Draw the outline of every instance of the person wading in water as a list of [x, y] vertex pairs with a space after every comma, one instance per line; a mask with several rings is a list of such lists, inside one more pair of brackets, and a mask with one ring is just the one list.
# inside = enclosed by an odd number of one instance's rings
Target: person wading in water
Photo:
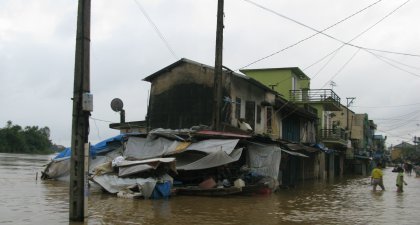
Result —
[[385, 189], [383, 183], [383, 173], [381, 169], [382, 165], [381, 163], [377, 163], [376, 168], [375, 167], [372, 171], [371, 178], [371, 183], [373, 186], [373, 191], [376, 191], [376, 188], [378, 184], [384, 192]]

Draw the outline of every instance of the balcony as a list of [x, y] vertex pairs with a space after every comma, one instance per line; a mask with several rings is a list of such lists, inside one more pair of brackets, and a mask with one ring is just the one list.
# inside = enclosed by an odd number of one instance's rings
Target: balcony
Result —
[[314, 104], [323, 104], [324, 107], [326, 111], [339, 111], [341, 110], [340, 105], [340, 98], [333, 90], [329, 89], [311, 89], [309, 90], [290, 90], [290, 101], [295, 102], [293, 103]]
[[322, 142], [337, 146], [338, 147], [343, 147], [347, 146], [347, 134], [344, 129], [340, 128], [338, 129], [321, 129], [320, 132], [320, 137]]

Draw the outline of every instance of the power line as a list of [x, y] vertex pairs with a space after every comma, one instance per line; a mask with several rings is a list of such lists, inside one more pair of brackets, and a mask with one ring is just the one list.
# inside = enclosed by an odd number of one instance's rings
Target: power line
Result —
[[[316, 35], [321, 34], [346, 45], [347, 45], [365, 50], [367, 50], [376, 51], [403, 55], [416, 57], [420, 57], [420, 55], [414, 54], [404, 53], [385, 50], [382, 50], [364, 47], [348, 43], [334, 37], [323, 32], [348, 19], [359, 13], [376, 4], [380, 2], [381, 0], [378, 1], [372, 4], [344, 19], [320, 31], [307, 25], [279, 13], [273, 10], [256, 3], [250, 0], [242, 0], [249, 3], [255, 6], [272, 13], [283, 18], [291, 21], [312, 30], [316, 32], [316, 33], [293, 44], [276, 52], [264, 57], [254, 61], [239, 69], [242, 69], [261, 61], [277, 54], [283, 51], [295, 46], [300, 43], [309, 39]], [[409, 0], [404, 3], [394, 10], [395, 11], [400, 8], [404, 5], [409, 2]]]
[[332, 52], [328, 54], [322, 58], [304, 69], [305, 70], [321, 61], [330, 55], [334, 53], [335, 53], [323, 67], [318, 71], [316, 75], [311, 78], [312, 79], [323, 69], [327, 66], [332, 59], [337, 55], [338, 51], [342, 48], [347, 44], [351, 44], [350, 43], [358, 38], [365, 33], [370, 30], [388, 17], [401, 7], [409, 1], [407, 1], [401, 5], [387, 14], [375, 23], [363, 31], [358, 34], [350, 40], [345, 43], [344, 43], [338, 48]]
[[353, 106], [351, 107], [367, 108], [385, 108], [400, 107], [412, 106], [416, 105], [420, 105], [420, 103], [413, 103], [413, 104], [397, 105], [381, 106]]
[[[375, 121], [381, 120], [390, 121], [406, 121], [409, 119], [375, 119]], [[410, 121], [419, 121], [420, 123], [420, 119], [416, 120], [411, 120], [410, 118]]]
[[[295, 43], [284, 48], [269, 55], [252, 62], [244, 66], [239, 69], [236, 70], [238, 70], [242, 69], [261, 61], [277, 54], [295, 46], [319, 34], [322, 32], [327, 30], [341, 23], [358, 14], [369, 8], [382, 1], [383, 0], [379, 0], [375, 2], [362, 9], [339, 21], [322, 30], [303, 39]], [[243, 0], [258, 7], [271, 12], [279, 16], [283, 17], [283, 15], [260, 5], [256, 3], [249, 0]], [[288, 17], [284, 17], [284, 18], [288, 19]]]
[[[319, 60], [307, 67], [302, 70], [305, 70], [322, 61], [329, 56], [332, 55], [327, 62], [315, 73], [316, 74], [312, 76], [311, 79], [315, 78], [332, 60], [338, 53], [341, 48], [345, 46], [346, 45], [341, 45], [339, 48], [328, 54]], [[331, 54], [335, 54], [333, 55]]]
[[379, 58], [383, 58], [385, 59], [396, 63], [402, 65], [413, 69], [420, 70], [420, 67], [418, 67], [406, 64], [407, 63], [403, 63], [394, 59], [388, 58], [390, 57], [384, 57], [386, 56], [376, 54], [376, 56], [381, 57]]
[[116, 123], [114, 122], [101, 119], [93, 118], [95, 117], [91, 117], [89, 118], [95, 121], [97, 121], [109, 123]]
[[390, 117], [393, 118], [397, 118], [399, 119], [404, 118], [401, 120], [392, 121], [386, 125], [384, 125], [391, 128], [388, 130], [394, 130], [401, 127], [405, 126], [411, 123], [413, 123], [419, 114], [420, 110], [416, 110], [418, 111], [411, 112], [407, 114], [396, 117]]
[[420, 75], [404, 69], [389, 62], [385, 60], [376, 54], [372, 52], [369, 50], [363, 49], [365, 50], [369, 53], [371, 54], [381, 61], [397, 69], [412, 75], [418, 77], [420, 77]]
[[164, 36], [160, 31], [156, 25], [148, 15], [144, 8], [141, 5], [137, 0], [134, 0], [134, 1], [142, 13], [146, 18], [150, 24], [151, 24], [155, 31], [163, 42], [174, 58], [177, 59], [179, 58], [175, 53]]
[[410, 139], [411, 138], [407, 138], [399, 135], [395, 135], [391, 133], [390, 133], [387, 131], [380, 130], [378, 129], [379, 132], [382, 132], [387, 134], [387, 136], [395, 137], [398, 138], [403, 139], [409, 141]]
[[328, 83], [336, 77], [352, 60], [357, 54], [360, 50], [361, 49], [357, 49], [357, 50], [349, 59], [337, 72], [337, 73], [330, 78], [321, 88], [325, 87]]

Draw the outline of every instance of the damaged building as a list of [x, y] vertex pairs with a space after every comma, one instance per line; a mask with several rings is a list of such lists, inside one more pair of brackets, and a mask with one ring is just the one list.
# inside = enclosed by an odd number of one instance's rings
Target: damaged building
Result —
[[[213, 89], [214, 77], [214, 68], [188, 59], [182, 59], [148, 76], [144, 80], [151, 83], [151, 87], [146, 122], [123, 122], [116, 124], [110, 124], [110, 128], [121, 130], [123, 137], [119, 150], [106, 153], [112, 155], [106, 162], [93, 163], [97, 168], [90, 166], [91, 180], [99, 185], [110, 193], [119, 193], [124, 196], [127, 192], [132, 195], [133, 189], [142, 190], [145, 194], [136, 194], [151, 198], [155, 185], [161, 181], [170, 182], [172, 189], [178, 194], [201, 195], [214, 195], [262, 193], [269, 193], [281, 187], [292, 187], [300, 180], [325, 178], [325, 152], [316, 145], [316, 133], [318, 120], [316, 112], [304, 107], [299, 107], [271, 88], [250, 77], [237, 73], [225, 68], [222, 75], [223, 98], [221, 112], [221, 130], [212, 130], [214, 95]], [[54, 178], [47, 174], [53, 174], [51, 165], [45, 172], [46, 178]], [[144, 132], [132, 133], [139, 130]]]

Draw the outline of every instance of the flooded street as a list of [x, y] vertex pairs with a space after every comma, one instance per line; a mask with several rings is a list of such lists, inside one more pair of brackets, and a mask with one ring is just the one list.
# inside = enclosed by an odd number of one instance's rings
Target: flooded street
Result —
[[[97, 189], [91, 190], [89, 201], [89, 216], [85, 223], [92, 224], [245, 224], [419, 224], [420, 218], [420, 177], [404, 175], [407, 182], [404, 193], [397, 193], [395, 185], [396, 174], [391, 172], [391, 168], [386, 168], [384, 172], [384, 180], [386, 191], [371, 192], [370, 178], [357, 176], [338, 179], [333, 182], [306, 182], [293, 189], [281, 190], [277, 193], [267, 196], [235, 196], [222, 198], [175, 196], [167, 200], [141, 200], [123, 199], [104, 193]], [[51, 156], [7, 154], [0, 153], [0, 188], [2, 195], [0, 199], [0, 224], [68, 224], [68, 182], [42, 181], [39, 178], [43, 166], [50, 160]], [[38, 172], [38, 180], [36, 180], [36, 172]]]

